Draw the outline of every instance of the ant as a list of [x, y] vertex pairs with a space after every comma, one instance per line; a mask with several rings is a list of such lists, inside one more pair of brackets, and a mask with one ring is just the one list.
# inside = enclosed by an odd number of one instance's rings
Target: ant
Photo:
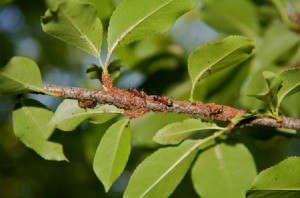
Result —
[[94, 98], [90, 100], [86, 99], [87, 100], [78, 100], [78, 106], [85, 109], [86, 112], [87, 108], [93, 109], [94, 108], [97, 106], [97, 100]]
[[223, 113], [223, 105], [222, 108], [215, 108], [209, 107], [210, 109], [210, 114], [211, 116]]
[[140, 91], [134, 88], [129, 88], [128, 91], [136, 96], [141, 97], [139, 98], [144, 98], [148, 95], [142, 90]]
[[167, 107], [172, 107], [173, 105], [173, 101], [169, 98], [166, 96], [161, 97], [156, 95], [154, 95], [153, 98], [153, 100], [164, 104], [165, 105], [169, 106]]

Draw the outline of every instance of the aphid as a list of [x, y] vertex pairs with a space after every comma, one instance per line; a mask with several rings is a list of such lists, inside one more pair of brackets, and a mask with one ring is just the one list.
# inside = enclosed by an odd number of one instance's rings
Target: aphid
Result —
[[170, 99], [168, 99], [166, 103], [166, 104], [168, 107], [172, 107], [173, 105], [173, 101]]
[[92, 93], [94, 94], [96, 94], [100, 91], [98, 90], [93, 90]]
[[80, 90], [76, 90], [76, 94], [78, 97], [81, 93], [81, 91]]
[[144, 98], [148, 95], [142, 90], [140, 91], [140, 95], [143, 99]]
[[156, 95], [153, 95], [153, 99], [154, 101], [158, 101], [160, 97]]
[[87, 108], [93, 109], [94, 108], [97, 106], [97, 101], [96, 99], [93, 99], [89, 100], [78, 100], [78, 106], [85, 109], [85, 112]]

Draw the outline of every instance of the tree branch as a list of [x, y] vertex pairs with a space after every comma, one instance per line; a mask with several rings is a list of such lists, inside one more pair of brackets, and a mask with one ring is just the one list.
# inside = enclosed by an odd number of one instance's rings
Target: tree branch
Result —
[[[165, 96], [148, 95], [142, 91], [139, 91], [135, 89], [123, 90], [112, 86], [111, 82], [103, 82], [104, 86], [104, 90], [95, 90], [83, 88], [48, 84], [44, 85], [44, 89], [49, 92], [54, 93], [57, 97], [61, 97], [78, 100], [81, 107], [91, 108], [98, 104], [111, 104], [119, 108], [123, 109], [125, 114], [133, 118], [139, 117], [148, 112], [164, 112], [162, 113], [174, 112], [180, 114], [186, 114], [203, 118], [208, 118], [217, 121], [229, 122], [235, 116], [247, 114], [247, 111], [227, 106], [210, 103], [205, 104], [200, 102], [177, 101]], [[300, 130], [300, 119], [282, 116], [280, 120], [265, 116], [248, 119], [242, 122], [239, 126], [249, 126], [256, 125], [283, 128]], [[108, 86], [104, 85], [108, 84]]]

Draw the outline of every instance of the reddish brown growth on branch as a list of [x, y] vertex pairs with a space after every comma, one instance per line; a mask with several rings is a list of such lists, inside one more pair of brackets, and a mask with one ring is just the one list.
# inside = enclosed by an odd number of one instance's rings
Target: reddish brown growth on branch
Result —
[[[247, 111], [238, 109], [232, 107], [211, 103], [204, 104], [199, 101], [192, 102], [184, 101], [176, 101], [166, 96], [148, 95], [143, 91], [135, 89], [124, 90], [114, 87], [108, 73], [102, 73], [102, 82], [105, 90], [93, 90], [75, 87], [52, 85], [45, 85], [44, 89], [55, 94], [57, 96], [79, 100], [78, 105], [83, 108], [93, 108], [98, 104], [111, 104], [119, 108], [124, 110], [124, 114], [132, 118], [136, 118], [141, 116], [148, 112], [160, 112], [167, 113], [172, 112], [180, 114], [184, 114], [201, 117], [202, 118], [210, 118], [213, 120], [229, 122], [237, 115], [243, 115], [247, 113]], [[247, 121], [240, 126], [258, 125], [296, 129], [300, 129], [300, 120], [286, 117], [279, 121], [273, 118], [267, 117], [258, 118], [258, 117]], [[229, 130], [235, 126], [231, 125]]]
[[112, 88], [113, 88], [113, 86], [110, 76], [110, 74], [108, 73], [103, 72], [102, 74], [102, 78], [100, 79], [102, 79], [102, 83], [105, 89], [108, 90]]

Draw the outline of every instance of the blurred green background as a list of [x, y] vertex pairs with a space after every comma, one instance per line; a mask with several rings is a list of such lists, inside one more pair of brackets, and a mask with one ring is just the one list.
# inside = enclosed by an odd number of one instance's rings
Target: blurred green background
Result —
[[[114, 83], [120, 88], [136, 87], [150, 94], [167, 95], [176, 99], [187, 100], [191, 85], [187, 71], [187, 57], [195, 48], [203, 43], [234, 34], [244, 35], [257, 40], [257, 47], [253, 57], [239, 66], [222, 71], [208, 78], [198, 86], [195, 98], [203, 101], [224, 104], [247, 109], [264, 108], [263, 103], [246, 95], [265, 91], [266, 84], [260, 72], [267, 70], [277, 72], [288, 68], [300, 66], [300, 36], [281, 16], [271, 1], [252, 0], [203, 0], [198, 3], [195, 9], [181, 17], [169, 32], [146, 39], [117, 49], [113, 59], [120, 60], [120, 69]], [[16, 100], [14, 96], [0, 95], [0, 197], [120, 197], [126, 186], [132, 171], [143, 159], [158, 147], [152, 140], [154, 133], [166, 124], [184, 119], [186, 116], [171, 114], [148, 114], [131, 122], [131, 128], [133, 136], [133, 149], [125, 171], [109, 192], [105, 193], [104, 188], [93, 172], [92, 167], [93, 156], [103, 134], [113, 121], [100, 125], [95, 125], [85, 122], [73, 132], [67, 133], [57, 130], [51, 139], [63, 144], [65, 153], [70, 162], [54, 162], [44, 160], [33, 151], [27, 148], [14, 136], [12, 122], [12, 111]], [[45, 83], [97, 88], [102, 87], [98, 81], [88, 79], [85, 72], [88, 65], [97, 61], [80, 50], [43, 33], [40, 23], [40, 18], [47, 9], [57, 1], [53, 0], [44, 1], [40, 0], [20, 1], [1, 0], [0, 5], [0, 66], [4, 66], [13, 55], [21, 55], [29, 57], [38, 63]], [[259, 171], [277, 163], [288, 156], [300, 155], [300, 141], [299, 136], [261, 127], [236, 130], [230, 137], [245, 144], [253, 154]], [[103, 24], [106, 35], [110, 16], [121, 0], [91, 0], [99, 10], [99, 17]], [[300, 93], [286, 99], [281, 109], [283, 114], [300, 118]], [[196, 197], [188, 174], [174, 193], [174, 197]], [[291, 23], [300, 19], [300, 3], [292, 0], [282, 6]], [[62, 99], [29, 94], [26, 96], [40, 101], [54, 111]], [[102, 53], [105, 57], [105, 41]]]

